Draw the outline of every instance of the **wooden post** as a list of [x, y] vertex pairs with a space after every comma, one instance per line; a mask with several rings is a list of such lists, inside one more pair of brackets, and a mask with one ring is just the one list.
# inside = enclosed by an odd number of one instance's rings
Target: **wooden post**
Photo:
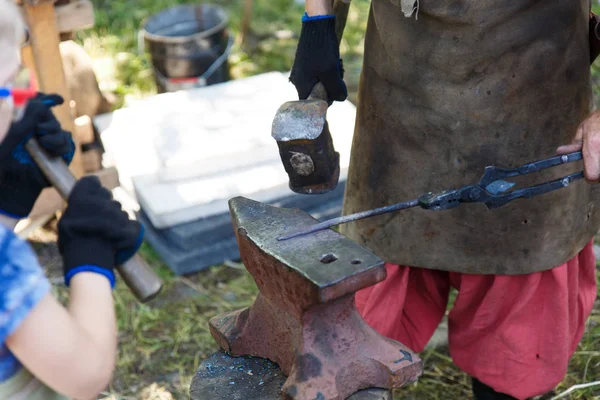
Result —
[[[65, 100], [64, 104], [53, 109], [58, 120], [64, 129], [73, 132], [75, 127], [70, 107], [70, 96], [65, 77], [62, 60], [59, 48], [60, 40], [55, 11], [53, 1], [34, 2], [25, 1], [23, 5], [30, 33], [33, 62], [40, 91], [47, 93], [56, 93], [61, 95]], [[79, 178], [84, 174], [79, 143], [76, 142], [76, 151], [70, 168], [74, 175]], [[27, 62], [28, 54], [24, 51], [24, 62]]]
[[241, 35], [240, 44], [245, 44], [246, 39], [249, 32], [251, 23], [253, 8], [253, 0], [244, 0], [244, 9], [242, 18], [240, 31]]

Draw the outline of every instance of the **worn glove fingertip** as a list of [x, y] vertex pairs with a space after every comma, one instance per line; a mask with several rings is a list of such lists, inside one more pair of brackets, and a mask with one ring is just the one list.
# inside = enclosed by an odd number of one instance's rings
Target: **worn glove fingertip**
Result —
[[70, 165], [74, 157], [75, 150], [75, 144], [71, 137], [68, 142], [69, 148], [69, 150], [65, 153], [64, 153], [62, 157], [66, 164]]
[[79, 179], [75, 184], [67, 200], [67, 212], [74, 207], [90, 207], [90, 202], [94, 203], [94, 198], [101, 197], [106, 197], [106, 193], [102, 191], [107, 189], [102, 187], [100, 179], [94, 175], [88, 175]]
[[305, 100], [311, 95], [312, 91], [319, 82], [319, 79], [313, 78], [309, 79], [307, 79], [301, 82], [297, 85], [297, 89], [300, 101], [301, 100]]
[[142, 245], [144, 240], [145, 232], [145, 228], [142, 223], [136, 222], [139, 226], [139, 232], [137, 237], [136, 242], [133, 247], [128, 248], [117, 251], [115, 258], [115, 265], [119, 265], [123, 264], [133, 257], [138, 251]]
[[333, 73], [328, 74], [327, 78], [322, 80], [322, 81], [325, 86], [328, 95], [328, 99], [331, 105], [331, 101], [345, 101], [348, 95], [347, 87], [345, 81], [338, 76], [337, 71], [334, 78]]
[[344, 81], [342, 80], [340, 83], [340, 89], [337, 96], [335, 100], [341, 102], [346, 100], [348, 96], [347, 86], [346, 85]]
[[63, 104], [65, 99], [61, 96], [57, 94], [45, 94], [39, 93], [42, 95], [38, 98], [42, 103], [50, 107], [58, 106]]

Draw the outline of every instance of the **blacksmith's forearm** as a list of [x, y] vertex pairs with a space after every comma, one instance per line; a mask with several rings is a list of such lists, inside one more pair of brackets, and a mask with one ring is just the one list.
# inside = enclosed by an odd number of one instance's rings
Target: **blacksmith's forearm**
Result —
[[332, 13], [333, 7], [333, 0], [306, 0], [305, 5], [305, 10], [309, 16], [324, 15], [328, 15]]

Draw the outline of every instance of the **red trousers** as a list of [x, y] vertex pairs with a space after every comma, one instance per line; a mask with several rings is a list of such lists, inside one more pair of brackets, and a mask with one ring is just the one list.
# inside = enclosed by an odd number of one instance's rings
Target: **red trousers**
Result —
[[456, 288], [459, 293], [449, 315], [449, 350], [454, 363], [465, 372], [499, 392], [523, 399], [549, 392], [561, 381], [566, 373], [569, 361], [584, 333], [586, 321], [591, 312], [596, 295], [595, 260], [592, 241], [578, 255], [563, 265], [543, 272], [514, 276], [472, 275], [385, 264], [388, 275], [386, 280], [356, 293], [357, 308], [368, 323], [381, 334], [401, 342], [416, 352], [422, 352], [446, 312], [450, 287]]

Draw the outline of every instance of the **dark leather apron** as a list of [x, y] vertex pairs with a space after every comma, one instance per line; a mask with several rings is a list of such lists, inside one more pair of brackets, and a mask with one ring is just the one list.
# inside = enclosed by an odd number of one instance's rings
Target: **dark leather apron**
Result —
[[[358, 112], [343, 212], [347, 214], [416, 198], [423, 193], [455, 188], [478, 181], [487, 165], [510, 167], [554, 155], [557, 146], [571, 142], [578, 124], [592, 111], [589, 43], [588, 38], [589, 0], [522, 0], [506, 1], [484, 0], [420, 0], [418, 14], [405, 18], [398, 0], [373, 0], [365, 41], [365, 59], [359, 94]], [[522, 274], [551, 269], [576, 255], [599, 229], [598, 187], [579, 181], [566, 188], [528, 200], [517, 200], [496, 210], [489, 210], [482, 204], [468, 204], [446, 211], [407, 210], [358, 221], [341, 227], [342, 233], [371, 249], [389, 263], [477, 274]], [[539, 183], [581, 170], [582, 162], [569, 166], [562, 166], [518, 181], [519, 185]]]

